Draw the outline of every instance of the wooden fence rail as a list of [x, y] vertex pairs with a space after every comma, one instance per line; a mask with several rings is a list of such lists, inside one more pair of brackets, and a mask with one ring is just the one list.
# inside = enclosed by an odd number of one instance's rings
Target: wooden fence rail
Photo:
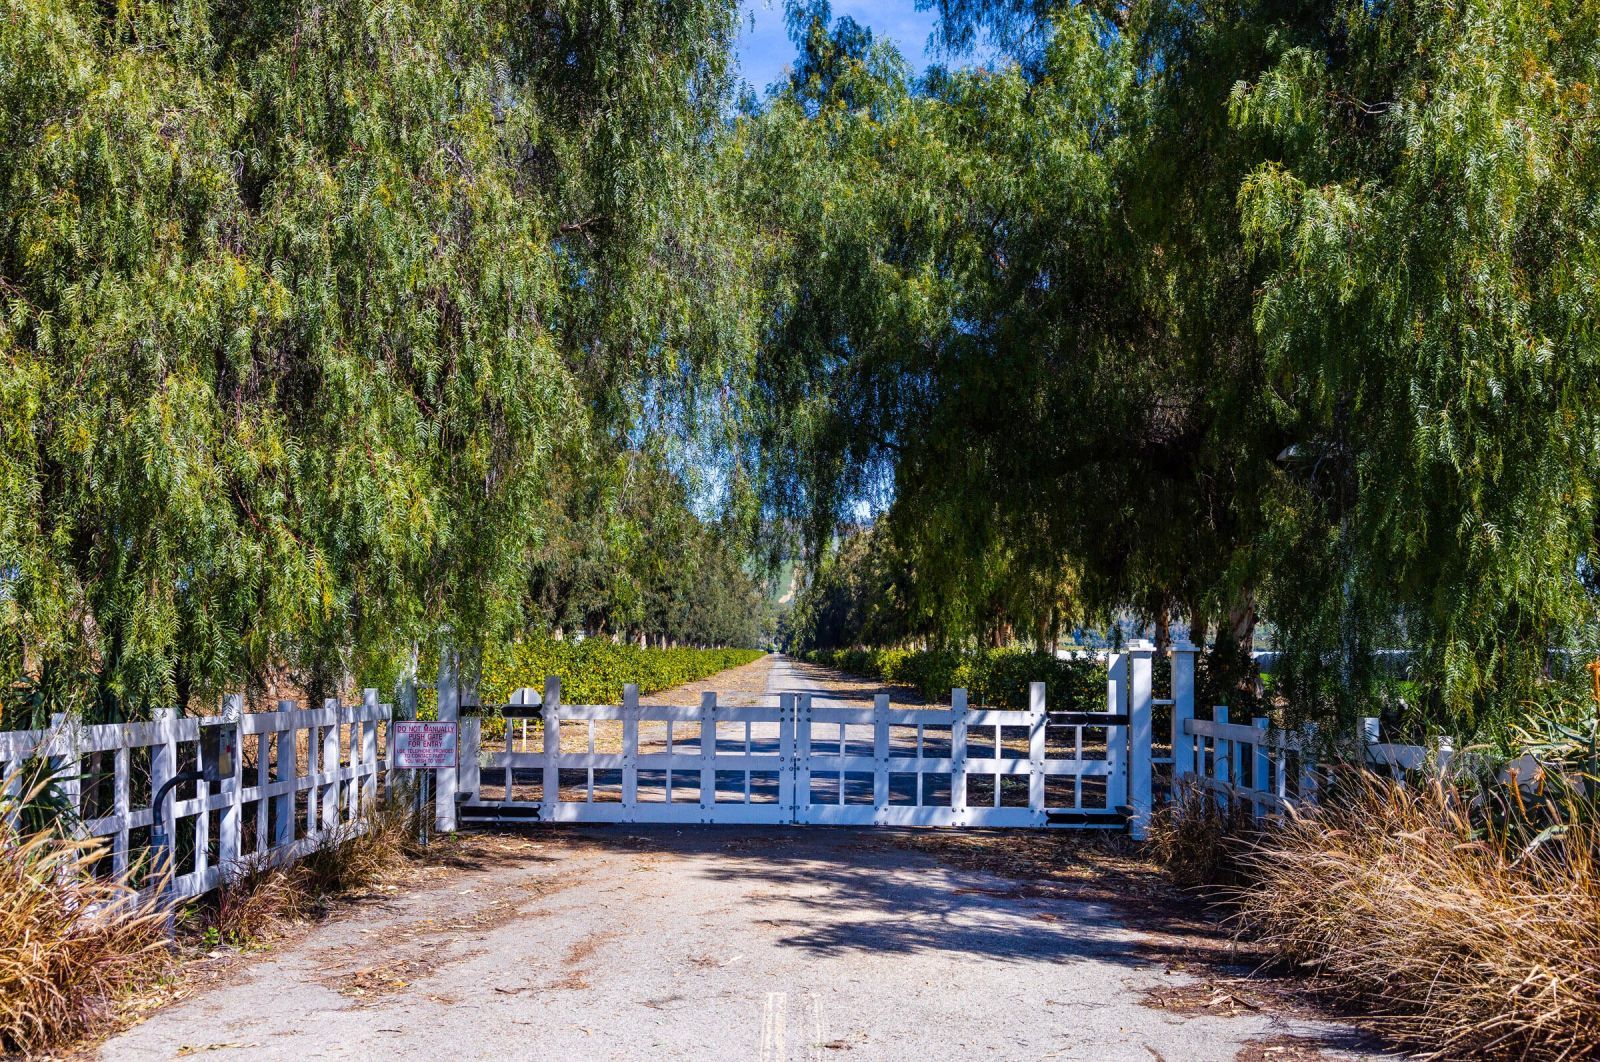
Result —
[[[1327, 767], [1318, 757], [1327, 750], [1312, 731], [1290, 732], [1273, 728], [1267, 718], [1255, 718], [1248, 724], [1230, 723], [1226, 706], [1216, 706], [1211, 721], [1192, 718], [1178, 720], [1184, 738], [1184, 761], [1192, 766], [1180, 775], [1216, 795], [1219, 802], [1233, 801], [1246, 806], [1255, 817], [1285, 811], [1295, 802], [1314, 803]], [[1378, 741], [1379, 719], [1371, 717], [1364, 719], [1360, 735], [1332, 751], [1340, 763], [1358, 763], [1401, 782], [1412, 772], [1448, 769], [1454, 757], [1453, 741], [1442, 739], [1431, 747]]]
[[[475, 817], [604, 822], [755, 822], [881, 825], [1126, 827], [1135, 839], [1145, 836], [1153, 808], [1188, 780], [1260, 817], [1315, 799], [1325, 769], [1317, 760], [1329, 743], [1308, 732], [1284, 731], [1263, 718], [1234, 722], [1222, 705], [1197, 718], [1194, 645], [1170, 647], [1171, 684], [1161, 697], [1153, 687], [1155, 646], [1138, 640], [1107, 658], [1106, 697], [1098, 711], [1051, 710], [1043, 683], [1032, 683], [1027, 711], [1002, 711], [969, 704], [965, 690], [954, 690], [948, 706], [892, 707], [885, 696], [859, 706], [808, 693], [786, 693], [761, 706], [726, 706], [711, 692], [694, 708], [641, 705], [632, 686], [620, 705], [564, 705], [559, 680], [516, 691], [504, 708], [503, 745], [486, 749], [475, 695], [458, 683], [453, 658], [444, 659], [438, 682], [439, 718], [459, 725], [458, 765], [435, 773], [438, 829], [455, 830], [459, 805]], [[342, 831], [361, 830], [372, 803], [391, 783], [393, 709], [368, 688], [358, 706], [329, 701], [316, 710], [281, 702], [276, 712], [242, 713], [242, 699], [232, 698], [223, 716], [88, 726], [57, 716], [49, 729], [0, 733], [0, 790], [13, 797], [47, 769], [79, 835], [107, 839], [102, 873], [135, 875], [148, 864], [153, 795], [167, 779], [201, 765], [203, 728], [237, 726], [240, 769], [226, 782], [180, 785], [164, 810], [166, 831], [174, 844], [174, 892], [181, 897], [204, 894], [244, 861], [290, 861]], [[1381, 742], [1374, 718], [1333, 753], [1395, 777], [1451, 763], [1451, 743], [1428, 747]], [[616, 732], [597, 746], [597, 728]]]
[[25, 787], [48, 776], [65, 807], [64, 819], [81, 837], [106, 839], [105, 873], [118, 875], [148, 869], [153, 796], [165, 782], [184, 770], [202, 768], [202, 728], [237, 726], [240, 762], [233, 776], [218, 783], [194, 782], [177, 786], [161, 811], [174, 848], [172, 892], [179, 897], [194, 897], [220, 885], [229, 870], [245, 862], [291, 862], [332, 835], [364, 828], [366, 815], [386, 781], [388, 730], [393, 710], [368, 689], [360, 705], [342, 705], [331, 699], [320, 709], [300, 709], [283, 700], [276, 712], [242, 713], [242, 698], [232, 698], [222, 717], [177, 718], [169, 712], [149, 722], [84, 726], [58, 715], [48, 729], [0, 733], [0, 783], [14, 817]]

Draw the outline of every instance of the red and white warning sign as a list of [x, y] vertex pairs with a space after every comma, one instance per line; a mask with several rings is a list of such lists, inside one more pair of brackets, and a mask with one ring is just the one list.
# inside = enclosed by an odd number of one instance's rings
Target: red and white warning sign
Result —
[[395, 767], [405, 769], [429, 769], [452, 768], [457, 766], [457, 728], [454, 722], [429, 722], [402, 721], [393, 723], [395, 734]]

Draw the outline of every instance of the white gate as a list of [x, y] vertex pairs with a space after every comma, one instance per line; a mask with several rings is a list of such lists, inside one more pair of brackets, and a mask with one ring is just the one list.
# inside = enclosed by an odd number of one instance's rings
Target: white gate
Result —
[[480, 718], [462, 719], [462, 817], [557, 822], [806, 824], [1003, 827], [1115, 827], [1129, 822], [1140, 833], [1150, 805], [1152, 705], [1150, 690], [1150, 653], [1139, 649], [1111, 658], [1105, 711], [1050, 712], [1042, 683], [1031, 684], [1028, 711], [968, 708], [966, 690], [954, 690], [949, 707], [891, 707], [887, 695], [855, 707], [815, 693], [785, 693], [753, 705], [729, 705], [707, 692], [697, 708], [642, 705], [635, 687], [627, 687], [622, 705], [563, 705], [558, 679], [547, 679], [545, 690], [519, 689], [503, 709], [505, 736], [482, 748]]

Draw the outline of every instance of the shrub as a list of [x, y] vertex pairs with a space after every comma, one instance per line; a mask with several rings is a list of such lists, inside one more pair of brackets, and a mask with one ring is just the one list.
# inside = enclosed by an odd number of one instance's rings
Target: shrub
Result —
[[113, 1010], [118, 998], [134, 987], [158, 977], [168, 966], [161, 911], [137, 902], [137, 894], [124, 882], [94, 878], [93, 867], [104, 857], [104, 844], [78, 840], [48, 829], [25, 834], [5, 825], [21, 814], [20, 800], [0, 797], [0, 975], [0, 1050], [34, 1053], [88, 1034]]
[[1148, 836], [1148, 852], [1176, 885], [1188, 888], [1213, 887], [1238, 887], [1246, 881], [1240, 858], [1248, 843], [1256, 834], [1255, 823], [1241, 805], [1233, 802], [1219, 803], [1213, 795], [1190, 778], [1179, 785], [1172, 801], [1156, 809], [1150, 821]]
[[830, 668], [915, 689], [921, 697], [931, 702], [944, 702], [955, 687], [967, 689], [971, 703], [1024, 711], [1028, 706], [1028, 684], [1035, 681], [1045, 681], [1047, 701], [1052, 708], [1063, 710], [1097, 710], [1103, 708], [1106, 671], [1102, 665], [1088, 660], [1059, 660], [1049, 654], [1019, 649], [959, 650], [853, 649], [815, 651], [804, 658]]
[[308, 914], [309, 897], [294, 866], [280, 866], [258, 858], [249, 858], [225, 869], [225, 881], [213, 894], [202, 901], [196, 913], [200, 929], [220, 942], [243, 948], [273, 935], [285, 924]]
[[314, 899], [363, 890], [381, 880], [415, 849], [415, 817], [407, 793], [392, 793], [367, 811], [363, 828], [347, 827], [327, 833], [320, 843], [294, 866], [308, 895]]
[[1392, 1034], [1445, 1056], [1556, 1059], [1594, 1057], [1600, 1050], [1600, 835], [1592, 817], [1578, 815], [1526, 845], [1515, 831], [1487, 831], [1470, 798], [1442, 783], [1408, 788], [1353, 771], [1327, 804], [1298, 813], [1266, 828], [1241, 858], [1252, 884], [1235, 892], [1240, 928], [1283, 962], [1311, 970], [1328, 988], [1370, 1009]]
[[745, 649], [645, 648], [598, 639], [570, 642], [539, 639], [497, 647], [485, 660], [480, 690], [484, 705], [504, 704], [513, 690], [523, 687], [542, 688], [546, 676], [557, 675], [562, 681], [562, 699], [569, 703], [619, 704], [625, 683], [637, 683], [641, 693], [649, 693], [694, 681], [761, 658], [764, 652]]

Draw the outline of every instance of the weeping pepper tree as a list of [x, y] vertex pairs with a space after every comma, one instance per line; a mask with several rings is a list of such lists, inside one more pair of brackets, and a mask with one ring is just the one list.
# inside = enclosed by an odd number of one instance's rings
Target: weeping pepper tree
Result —
[[[804, 70], [834, 72], [781, 86], [748, 122], [760, 216], [779, 235], [761, 383], [777, 400], [764, 427], [771, 505], [811, 513], [816, 544], [873, 495], [913, 567], [911, 596], [967, 637], [995, 610], [1018, 617], [1063, 603], [1029, 586], [1065, 586], [1070, 607], [1176, 617], [1246, 642], [1257, 615], [1272, 621], [1286, 658], [1274, 690], [1290, 711], [1348, 722], [1386, 700], [1422, 726], [1491, 726], [1562, 690], [1550, 681], [1564, 652], [1593, 647], [1599, 373], [1595, 340], [1597, 15], [1589, 6], [1497, 0], [1453, 6], [1434, 3], [1015, 3], [953, 0], [940, 4], [942, 34], [957, 46], [986, 38], [1002, 58], [993, 68], [908, 79], [893, 58], [845, 33], [803, 33]], [[1408, 649], [1411, 669], [1398, 684], [1377, 649]]]
[[553, 454], [574, 433], [626, 430], [648, 379], [692, 380], [738, 357], [743, 324], [729, 286], [740, 258], [708, 175], [707, 139], [725, 102], [734, 10], [723, 0], [474, 4], [447, 0], [120, 4], [41, 0], [11, 6], [0, 34], [0, 522], [0, 678], [24, 685], [6, 703], [106, 717], [136, 716], [288, 672], [313, 698], [431, 657], [441, 632], [468, 649], [518, 619]]

